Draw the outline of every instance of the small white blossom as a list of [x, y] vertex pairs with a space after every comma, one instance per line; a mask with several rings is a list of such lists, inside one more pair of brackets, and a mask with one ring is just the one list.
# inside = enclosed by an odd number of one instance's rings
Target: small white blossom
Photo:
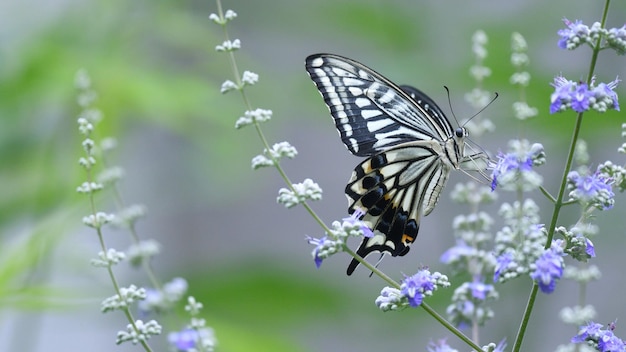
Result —
[[214, 13], [209, 14], [209, 19], [216, 23], [216, 24], [223, 25], [237, 17], [237, 14], [232, 10], [228, 9], [225, 13], [222, 19], [221, 17]]
[[93, 182], [84, 182], [81, 186], [77, 187], [77, 192], [80, 193], [93, 193], [102, 189], [103, 185], [99, 183]]
[[514, 52], [523, 52], [527, 50], [528, 48], [527, 44], [524, 37], [519, 33], [517, 32], [513, 32], [511, 38], [511, 47]]
[[147, 207], [143, 205], [136, 204], [127, 207], [119, 211], [116, 216], [115, 225], [119, 227], [124, 227], [128, 228], [133, 224], [139, 219], [145, 217], [147, 213]]
[[228, 92], [232, 90], [236, 90], [239, 88], [234, 82], [230, 80], [227, 80], [222, 83], [220, 91], [223, 94]]
[[91, 154], [91, 153], [94, 148], [95, 144], [93, 140], [89, 138], [86, 138], [82, 143], [83, 150], [89, 154]]
[[573, 325], [580, 326], [586, 323], [595, 319], [596, 315], [595, 308], [591, 305], [587, 305], [583, 307], [579, 306], [569, 307], [565, 307], [560, 311], [559, 315], [562, 321], [567, 324]]
[[287, 142], [285, 141], [283, 142], [275, 143], [272, 147], [270, 153], [275, 159], [279, 159], [283, 157], [293, 158], [297, 155], [297, 151], [296, 148], [291, 145]]
[[125, 173], [123, 168], [119, 167], [111, 167], [104, 170], [98, 175], [97, 180], [104, 185], [109, 185], [114, 184], [124, 178]]
[[277, 198], [277, 203], [285, 205], [288, 209], [307, 200], [320, 200], [322, 197], [322, 190], [318, 184], [307, 178], [301, 183], [292, 184], [295, 192], [289, 189], [283, 188], [279, 189], [279, 195]]
[[103, 152], [107, 152], [113, 150], [118, 147], [117, 146], [117, 141], [115, 138], [111, 137], [106, 137], [108, 138], [103, 138], [100, 143], [100, 147]]
[[238, 129], [245, 126], [252, 124], [255, 122], [265, 122], [271, 119], [272, 114], [272, 110], [261, 109], [259, 108], [251, 111], [249, 110], [245, 112], [245, 116], [241, 117], [236, 121], [235, 128]]
[[88, 121], [93, 124], [100, 122], [103, 118], [103, 114], [102, 113], [99, 109], [91, 108], [86, 108], [80, 112], [79, 117], [84, 119]]
[[518, 85], [523, 87], [527, 87], [529, 85], [530, 79], [531, 77], [529, 73], [525, 71], [521, 71], [523, 72], [517, 72], [512, 75], [509, 80], [509, 82], [513, 85]]
[[143, 288], [137, 288], [134, 284], [126, 288], [124, 287], [120, 288], [120, 293], [113, 296], [107, 298], [103, 301], [101, 305], [101, 309], [103, 313], [118, 309], [125, 309], [129, 307], [131, 303], [142, 300], [146, 298], [146, 290]]
[[573, 266], [567, 266], [564, 270], [563, 278], [569, 279], [585, 284], [594, 281], [600, 280], [602, 275], [599, 269], [596, 265], [590, 265], [587, 267], [580, 268]]
[[199, 311], [203, 308], [203, 304], [201, 302], [197, 302], [194, 296], [189, 296], [187, 300], [187, 305], [184, 306], [185, 311], [189, 312], [192, 316], [199, 314]]
[[472, 50], [475, 56], [479, 60], [484, 60], [487, 56], [487, 51], [485, 47], [488, 42], [488, 38], [486, 34], [483, 30], [478, 30], [473, 34], [472, 39]]
[[152, 257], [160, 253], [161, 244], [154, 240], [150, 239], [148, 240], [140, 241], [140, 242], [129, 247], [126, 252], [129, 258], [130, 263], [134, 266], [140, 265], [144, 260], [148, 260]]
[[221, 45], [217, 45], [215, 48], [216, 51], [221, 52], [226, 52], [233, 51], [237, 50], [241, 48], [241, 41], [238, 39], [231, 40], [233, 41], [228, 40], [224, 41]]
[[145, 323], [141, 320], [136, 320], [134, 324], [128, 324], [126, 330], [127, 331], [118, 331], [116, 343], [119, 344], [130, 341], [134, 344], [137, 344], [143, 341], [147, 341], [151, 336], [160, 335], [162, 331], [162, 327], [154, 320]]
[[173, 279], [167, 283], [163, 287], [163, 292], [169, 302], [178, 302], [188, 290], [188, 285], [187, 281], [183, 278], [178, 277]]
[[188, 285], [185, 279], [181, 278], [174, 278], [160, 289], [150, 288], [146, 289], [145, 297], [139, 302], [138, 309], [142, 312], [146, 313], [167, 311], [175, 304], [180, 301], [187, 291], [188, 289]]
[[79, 125], [79, 132], [84, 135], [86, 136], [90, 134], [93, 130], [94, 126], [85, 118], [84, 117], [80, 117], [77, 121]]
[[258, 74], [255, 73], [250, 71], [244, 71], [243, 75], [242, 76], [242, 80], [241, 80], [244, 85], [253, 85], [257, 82], [259, 78]]
[[92, 259], [91, 264], [96, 267], [108, 267], [119, 263], [125, 258], [125, 254], [116, 250], [112, 248], [109, 248], [106, 253], [101, 250], [98, 254], [98, 259]]
[[76, 89], [84, 90], [89, 89], [91, 86], [91, 80], [87, 70], [83, 68], [81, 68], [76, 72], [74, 81]]
[[224, 18], [228, 20], [232, 20], [237, 17], [237, 13], [230, 9], [227, 9], [225, 13]]
[[190, 321], [190, 327], [195, 329], [199, 329], [205, 327], [206, 325], [206, 320], [201, 318], [192, 317]]
[[408, 299], [403, 295], [399, 289], [390, 287], [384, 287], [381, 291], [380, 295], [376, 298], [375, 303], [377, 307], [383, 311], [396, 311], [404, 309], [408, 307], [409, 305]]
[[626, 25], [619, 28], [613, 28], [609, 29], [606, 35], [606, 39], [607, 43], [610, 47], [614, 48], [619, 55], [623, 55], [626, 54]]
[[470, 74], [474, 79], [478, 81], [483, 81], [487, 76], [488, 78], [491, 74], [491, 69], [485, 66], [479, 65], [474, 65], [470, 67]]
[[528, 65], [530, 60], [529, 59], [528, 55], [525, 53], [512, 53], [511, 56], [511, 64], [515, 67], [520, 68], [524, 67]]
[[86, 169], [88, 170], [91, 169], [92, 166], [96, 164], [96, 161], [94, 157], [93, 157], [90, 156], [86, 158], [84, 157], [79, 158], [79, 159], [78, 163]]
[[514, 102], [513, 105], [513, 109], [515, 117], [521, 120], [524, 120], [538, 115], [538, 109], [534, 107], [530, 107], [526, 102], [520, 102], [522, 101], [518, 102]]
[[100, 228], [104, 225], [112, 222], [115, 220], [115, 216], [112, 214], [108, 214], [103, 212], [99, 212], [94, 215], [93, 214], [83, 217], [83, 223], [88, 226], [94, 228]]
[[257, 155], [252, 159], [251, 163], [254, 170], [264, 167], [274, 166], [274, 162], [269, 158], [263, 155]]
[[477, 108], [481, 108], [485, 106], [490, 102], [491, 96], [490, 92], [481, 89], [475, 88], [470, 92], [465, 94], [465, 100], [470, 103], [472, 107]]

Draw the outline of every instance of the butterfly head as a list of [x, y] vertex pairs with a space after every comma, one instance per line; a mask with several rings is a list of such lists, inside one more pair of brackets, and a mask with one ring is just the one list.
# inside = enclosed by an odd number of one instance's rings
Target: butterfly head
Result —
[[457, 127], [459, 128], [456, 128], [454, 133], [456, 138], [458, 139], [463, 138], [468, 136], [468, 132], [466, 128], [462, 127]]

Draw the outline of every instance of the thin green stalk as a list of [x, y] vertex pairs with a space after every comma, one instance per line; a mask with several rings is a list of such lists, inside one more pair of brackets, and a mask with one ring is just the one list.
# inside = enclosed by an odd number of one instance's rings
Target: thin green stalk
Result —
[[[562, 176], [558, 194], [554, 206], [552, 216], [548, 230], [548, 234], [545, 246], [546, 250], [551, 245], [560, 212], [562, 206], [566, 203], [563, 198], [567, 184], [567, 178], [572, 166], [575, 148], [579, 135], [583, 118], [583, 113], [578, 113], [571, 140], [565, 168]], [[534, 282], [515, 341], [512, 352], [519, 352], [521, 348], [522, 342], [527, 328], [538, 291], [538, 285]], [[590, 85], [600, 49], [601, 39], [599, 36], [593, 49], [586, 82]], [[609, 8], [610, 0], [606, 0], [602, 16], [601, 27], [604, 29]]]
[[475, 343], [468, 337], [466, 336], [459, 330], [451, 324], [428, 305], [423, 302], [420, 306], [430, 315], [452, 333], [471, 347], [476, 351], [480, 352], [483, 351], [482, 348]]

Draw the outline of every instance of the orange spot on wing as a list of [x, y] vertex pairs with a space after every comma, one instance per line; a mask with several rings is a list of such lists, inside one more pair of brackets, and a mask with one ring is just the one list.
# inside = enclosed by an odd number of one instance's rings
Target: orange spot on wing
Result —
[[413, 242], [414, 242], [415, 238], [410, 236], [406, 234], [403, 234], [401, 240], [403, 243], [408, 245], [409, 244]]

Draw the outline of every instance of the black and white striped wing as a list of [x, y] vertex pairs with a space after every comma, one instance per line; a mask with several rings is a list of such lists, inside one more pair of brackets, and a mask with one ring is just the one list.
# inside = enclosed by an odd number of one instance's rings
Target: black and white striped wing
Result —
[[[449, 176], [451, 165], [442, 158], [442, 145], [435, 141], [418, 141], [398, 146], [367, 159], [356, 167], [346, 188], [346, 194], [349, 200], [349, 214], [359, 209], [366, 213], [362, 219], [373, 231], [373, 238], [364, 238], [356, 253], [364, 258], [373, 252], [389, 253], [393, 256], [402, 256], [409, 252], [409, 246], [417, 237], [421, 217], [427, 215], [432, 211]], [[347, 271], [350, 275], [360, 263], [353, 259]]]
[[[345, 190], [349, 201], [349, 214], [359, 210], [366, 214], [361, 218], [372, 230], [375, 236], [364, 239], [357, 251], [362, 258], [373, 252], [387, 253], [396, 256], [405, 255], [418, 234], [420, 219], [432, 211], [447, 180], [451, 169], [457, 167], [462, 158], [464, 129], [454, 130], [445, 116], [434, 102], [418, 89], [408, 86], [398, 86], [376, 72], [353, 60], [331, 54], [316, 54], [306, 58], [306, 68], [328, 106], [344, 144], [354, 155], [370, 157], [356, 167]], [[353, 259], [347, 271], [350, 275], [360, 263]]]
[[[398, 86], [381, 75], [354, 60], [331, 54], [315, 54], [306, 58], [306, 69], [322, 95], [330, 111], [343, 142], [352, 154], [359, 156], [370, 156], [386, 150], [393, 146], [408, 142], [420, 140], [446, 140], [453, 136], [453, 128], [442, 112], [432, 100], [415, 88]], [[411, 98], [410, 94], [417, 92], [418, 99]]]

